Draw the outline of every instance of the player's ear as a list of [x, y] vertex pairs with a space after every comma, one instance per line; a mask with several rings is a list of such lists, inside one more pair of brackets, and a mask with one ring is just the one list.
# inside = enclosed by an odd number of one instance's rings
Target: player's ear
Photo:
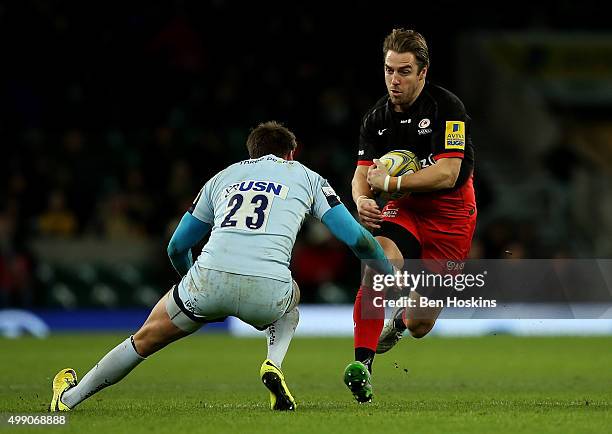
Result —
[[294, 160], [294, 154], [295, 150], [291, 150], [287, 156], [286, 160], [290, 161]]
[[419, 73], [419, 80], [424, 80], [426, 77], [428, 69], [428, 66], [424, 66]]

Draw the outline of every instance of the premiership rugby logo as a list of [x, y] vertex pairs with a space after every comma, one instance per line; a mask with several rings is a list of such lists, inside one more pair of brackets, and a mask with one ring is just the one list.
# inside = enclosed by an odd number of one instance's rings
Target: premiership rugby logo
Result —
[[445, 136], [445, 149], [450, 149], [465, 150], [465, 123], [461, 121], [446, 121]]
[[330, 207], [333, 207], [340, 204], [341, 202], [339, 198], [333, 188], [326, 182], [324, 186], [323, 185], [321, 189]]
[[337, 196], [335, 192], [332, 187], [328, 186], [323, 186], [322, 189], [322, 191], [326, 197], [335, 196]]

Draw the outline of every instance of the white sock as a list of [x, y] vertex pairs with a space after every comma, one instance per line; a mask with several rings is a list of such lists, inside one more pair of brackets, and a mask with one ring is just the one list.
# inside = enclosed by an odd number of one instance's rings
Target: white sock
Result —
[[299, 321], [299, 309], [296, 307], [285, 314], [270, 326], [266, 329], [266, 333], [268, 349], [268, 353], [267, 358], [269, 359], [280, 369]]
[[104, 388], [117, 382], [123, 378], [141, 362], [146, 359], [137, 353], [132, 343], [132, 335], [109, 352], [80, 380], [76, 386], [64, 392], [61, 401], [72, 409], [81, 402]]

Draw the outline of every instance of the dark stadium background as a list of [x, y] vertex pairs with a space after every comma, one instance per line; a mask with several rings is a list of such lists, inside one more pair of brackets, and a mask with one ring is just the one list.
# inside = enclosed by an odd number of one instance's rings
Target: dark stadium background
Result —
[[[515, 2], [477, 8], [456, 1], [414, 6], [414, 2], [391, 2], [374, 11], [370, 2], [333, 3], [247, 4], [224, 1], [152, 4], [70, 3], [43, 1], [0, 2], [1, 83], [0, 88], [0, 307], [44, 308], [149, 307], [177, 278], [164, 252], [175, 225], [206, 180], [228, 164], [247, 157], [244, 142], [250, 128], [263, 121], [277, 119], [296, 132], [300, 145], [298, 159], [327, 178], [352, 211], [350, 188], [361, 116], [384, 93], [381, 42], [394, 25], [417, 29], [428, 39], [432, 64], [428, 77], [459, 95], [474, 119], [479, 222], [473, 248], [474, 258], [512, 258], [609, 257], [612, 252], [612, 122], [612, 35], [607, 16], [596, 13], [601, 4], [565, 1], [532, 5]], [[316, 222], [308, 221], [296, 243], [292, 268], [306, 302], [351, 302], [358, 282], [359, 263]]]

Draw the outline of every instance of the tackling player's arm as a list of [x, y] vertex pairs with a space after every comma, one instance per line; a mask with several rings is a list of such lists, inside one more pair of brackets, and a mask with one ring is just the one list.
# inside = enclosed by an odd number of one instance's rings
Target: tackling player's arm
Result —
[[314, 172], [307, 170], [307, 174], [313, 189], [312, 193], [313, 201], [310, 214], [322, 221], [334, 236], [351, 248], [358, 258], [374, 260], [372, 268], [381, 273], [392, 273], [393, 269], [386, 257], [382, 248], [372, 235], [354, 219], [327, 181]]
[[387, 259], [381, 246], [371, 234], [355, 220], [343, 204], [340, 203], [327, 211], [323, 216], [321, 220], [334, 236], [348, 246], [359, 259], [365, 259], [374, 260], [372, 266], [377, 272], [388, 274], [392, 274], [394, 270], [391, 264]]
[[202, 221], [195, 217], [190, 212], [186, 212], [180, 222], [172, 236], [167, 248], [167, 253], [172, 264], [181, 277], [185, 275], [193, 263], [190, 249], [203, 239], [206, 234], [210, 231], [211, 225]]
[[183, 216], [170, 241], [167, 249], [168, 255], [173, 266], [181, 277], [185, 275], [192, 265], [193, 261], [191, 254], [191, 248], [201, 241], [206, 234], [211, 230], [214, 219], [214, 211], [211, 199], [211, 188], [213, 182], [219, 174], [207, 182], [197, 195], [191, 207]]

